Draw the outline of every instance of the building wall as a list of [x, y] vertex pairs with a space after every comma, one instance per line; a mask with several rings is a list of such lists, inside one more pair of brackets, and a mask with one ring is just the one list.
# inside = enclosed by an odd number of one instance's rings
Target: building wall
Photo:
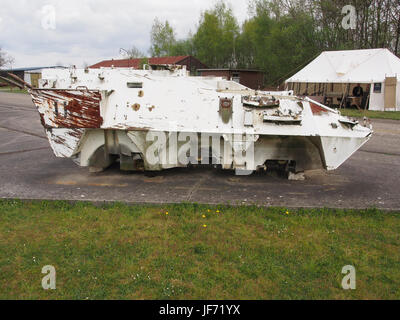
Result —
[[27, 72], [24, 74], [24, 78], [23, 80], [27, 83], [31, 85], [32, 85], [31, 80], [31, 74]]
[[188, 57], [178, 63], [180, 65], [186, 65], [187, 71], [190, 71], [191, 74], [194, 75], [196, 74], [198, 69], [204, 69], [208, 67], [205, 65], [197, 59], [191, 56], [188, 56]]
[[[381, 93], [373, 93], [373, 83], [371, 86], [370, 110], [379, 111], [385, 111], [385, 82], [382, 82], [382, 88]], [[397, 98], [396, 99], [396, 109], [386, 109], [386, 111], [400, 111], [400, 82], [397, 82], [396, 91]]]
[[226, 70], [216, 71], [211, 70], [209, 71], [201, 71], [201, 76], [211, 76], [222, 77], [228, 79], [230, 79], [230, 72]]
[[398, 81], [397, 86], [397, 96], [396, 111], [400, 111], [400, 81]]
[[370, 100], [370, 105], [369, 110], [376, 111], [384, 111], [384, 87], [382, 87], [382, 92], [380, 93], [371, 93]]
[[245, 86], [254, 89], [260, 89], [263, 87], [264, 77], [263, 73], [261, 72], [249, 72], [243, 71], [245, 72], [240, 72], [240, 83]]
[[31, 73], [30, 75], [31, 81], [31, 85], [36, 88], [40, 87], [39, 86], [39, 79], [41, 79], [41, 73]]

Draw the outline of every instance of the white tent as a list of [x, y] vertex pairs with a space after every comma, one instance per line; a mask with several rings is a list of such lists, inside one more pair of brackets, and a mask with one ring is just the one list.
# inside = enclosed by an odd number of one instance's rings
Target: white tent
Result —
[[371, 84], [370, 101], [370, 110], [400, 110], [400, 59], [386, 49], [371, 49], [367, 50], [359, 50], [337, 51], [324, 52], [304, 68], [286, 81], [287, 84], [293, 88], [295, 84], [307, 84], [307, 89], [310, 84], [319, 84], [319, 86], [328, 84], [342, 84], [342, 86], [354, 84]]

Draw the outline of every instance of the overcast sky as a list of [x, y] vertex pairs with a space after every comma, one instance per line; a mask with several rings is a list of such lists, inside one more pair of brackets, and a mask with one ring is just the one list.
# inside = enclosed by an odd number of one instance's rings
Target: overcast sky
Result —
[[[100, 60], [120, 57], [119, 48], [127, 49], [134, 45], [146, 53], [150, 45], [150, 31], [155, 16], [162, 20], [167, 19], [174, 27], [178, 39], [185, 38], [190, 30], [194, 31], [202, 11], [211, 8], [217, 0], [33, 0], [0, 0], [0, 47], [14, 57], [15, 61], [13, 67], [47, 66], [59, 64], [66, 65], [74, 64], [79, 67], [83, 67], [84, 63], [93, 64]], [[248, 0], [228, 0], [239, 22], [243, 22], [247, 17]]]

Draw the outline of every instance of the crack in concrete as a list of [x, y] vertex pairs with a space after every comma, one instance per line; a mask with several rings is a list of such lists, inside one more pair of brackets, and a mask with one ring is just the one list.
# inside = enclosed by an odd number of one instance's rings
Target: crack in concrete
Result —
[[390, 153], [377, 151], [363, 150], [359, 150], [359, 152], [368, 153], [378, 154], [390, 156], [400, 156], [400, 154], [396, 153]]
[[209, 177], [211, 173], [206, 173], [208, 174], [203, 175], [193, 186], [189, 191], [189, 192], [186, 198], [187, 198], [187, 201], [191, 201], [193, 196], [194, 195], [196, 191], [198, 191], [203, 182]]
[[5, 108], [13, 110], [19, 109], [23, 111], [26, 111], [37, 112], [37, 110], [33, 108], [26, 107], [20, 106], [13, 106], [0, 104], [1, 109], [2, 108]]
[[0, 128], [8, 130], [29, 135], [43, 139], [47, 140], [47, 138], [48, 137], [42, 136], [38, 134], [33, 133], [22, 130], [15, 129], [3, 126], [0, 126]]
[[40, 148], [27, 149], [23, 150], [13, 151], [0, 153], [0, 156], [4, 155], [8, 155], [22, 153], [34, 151], [40, 150], [49, 149], [49, 147], [42, 147]]

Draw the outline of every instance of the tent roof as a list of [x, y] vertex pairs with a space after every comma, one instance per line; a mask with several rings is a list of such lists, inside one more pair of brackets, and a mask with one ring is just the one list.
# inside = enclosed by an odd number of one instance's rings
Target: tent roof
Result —
[[369, 49], [365, 50], [329, 51], [324, 52], [304, 68], [285, 82], [330, 83], [360, 83], [383, 82], [386, 76], [400, 76], [400, 59], [387, 49]]

